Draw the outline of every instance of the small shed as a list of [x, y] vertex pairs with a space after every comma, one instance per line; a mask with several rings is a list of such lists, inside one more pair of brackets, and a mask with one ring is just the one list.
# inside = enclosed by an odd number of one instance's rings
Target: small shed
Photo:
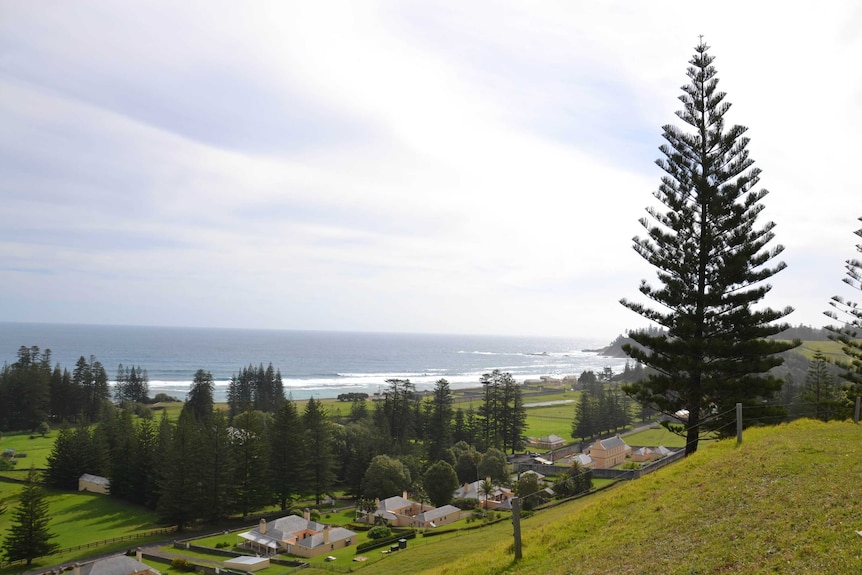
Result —
[[79, 479], [79, 491], [86, 491], [95, 493], [106, 494], [110, 494], [110, 480], [104, 477], [85, 473]]
[[225, 567], [251, 572], [266, 568], [270, 566], [270, 562], [268, 558], [264, 557], [244, 556], [239, 556], [227, 560], [223, 563]]

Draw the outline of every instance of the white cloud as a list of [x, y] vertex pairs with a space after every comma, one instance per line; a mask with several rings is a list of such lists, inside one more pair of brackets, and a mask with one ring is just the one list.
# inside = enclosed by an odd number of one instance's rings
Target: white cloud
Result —
[[82, 4], [6, 4], [0, 26], [0, 121], [8, 129], [0, 137], [5, 209], [0, 217], [0, 319], [411, 331], [594, 334], [607, 338], [643, 322], [616, 302], [635, 295], [640, 278], [655, 275], [630, 247], [661, 173], [654, 166], [662, 124], [674, 121], [679, 86], [698, 33], [712, 46], [722, 84], [734, 106], [730, 120], [750, 126], [752, 154], [771, 193], [764, 202], [790, 268], [775, 278], [769, 305], [798, 307], [791, 321], [818, 324], [829, 296], [840, 289], [841, 262], [852, 255], [858, 211], [849, 172], [859, 151], [852, 138], [862, 123], [862, 85], [855, 65], [861, 50], [849, 3], [801, 9], [726, 3], [720, 11], [683, 2], [586, 4], [509, 2], [442, 5], [340, 2], [227, 4], [202, 3], [127, 5], [94, 1]]

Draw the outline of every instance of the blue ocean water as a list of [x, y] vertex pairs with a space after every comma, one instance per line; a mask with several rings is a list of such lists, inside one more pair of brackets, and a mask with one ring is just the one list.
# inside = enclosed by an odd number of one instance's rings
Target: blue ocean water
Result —
[[285, 389], [293, 398], [332, 397], [350, 391], [374, 393], [386, 387], [385, 380], [392, 378], [410, 379], [420, 390], [431, 389], [438, 379], [446, 378], [454, 388], [478, 386], [481, 375], [495, 369], [511, 373], [517, 381], [545, 376], [561, 377], [611, 367], [616, 372], [623, 370], [625, 359], [603, 357], [585, 350], [603, 347], [610, 342], [583, 338], [568, 338], [302, 331], [21, 323], [0, 322], [0, 362], [13, 363], [21, 346], [38, 346], [52, 351], [52, 362], [72, 371], [78, 358], [93, 356], [105, 366], [112, 381], [119, 365], [143, 367], [148, 373], [151, 396], [161, 392], [184, 399], [196, 370], [201, 369], [211, 372], [216, 383], [215, 400], [223, 402], [230, 377], [246, 366], [271, 364], [281, 372]]

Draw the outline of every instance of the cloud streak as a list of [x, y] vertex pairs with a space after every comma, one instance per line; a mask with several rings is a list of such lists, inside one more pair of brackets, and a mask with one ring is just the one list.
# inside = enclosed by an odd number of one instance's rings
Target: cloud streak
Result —
[[859, 36], [847, 22], [860, 17], [849, 2], [822, 9], [770, 9], [730, 1], [719, 14], [676, 1], [644, 6], [621, 2], [598, 5], [471, 2], [448, 6], [375, 2], [221, 4], [152, 2], [131, 6], [95, 0], [81, 3], [8, 3], [0, 11], [0, 188], [5, 206], [0, 216], [0, 320], [250, 327], [613, 336], [643, 321], [617, 303], [655, 274], [630, 248], [661, 172], [654, 165], [663, 124], [673, 122], [687, 60], [700, 32], [713, 47], [723, 88], [734, 105], [730, 120], [750, 126], [751, 152], [769, 190], [764, 217], [773, 220], [789, 268], [776, 277], [767, 305], [798, 307], [790, 321], [819, 325], [829, 296], [841, 289], [842, 261], [852, 255], [859, 206], [849, 173], [860, 150], [852, 137], [862, 126], [862, 81], [854, 63], [862, 53]]

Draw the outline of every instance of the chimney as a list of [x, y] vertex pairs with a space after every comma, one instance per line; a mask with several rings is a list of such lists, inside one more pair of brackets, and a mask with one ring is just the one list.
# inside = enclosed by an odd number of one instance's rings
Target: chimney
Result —
[[303, 516], [306, 521], [310, 521], [310, 509], [308, 508], [304, 508], [303, 512]]
[[262, 517], [259, 524], [259, 529], [258, 529], [260, 534], [265, 534], [267, 529], [266, 520]]
[[81, 575], [80, 564], [81, 563], [75, 563], [73, 566], [73, 575]]
[[142, 562], [142, 548], [140, 547], [139, 546], [136, 550], [136, 559], [138, 562]]
[[407, 490], [405, 490], [402, 492], [402, 496], [404, 500], [408, 499], [408, 494]]
[[330, 526], [325, 524], [323, 532], [323, 536], [324, 544], [329, 544], [330, 538]]

